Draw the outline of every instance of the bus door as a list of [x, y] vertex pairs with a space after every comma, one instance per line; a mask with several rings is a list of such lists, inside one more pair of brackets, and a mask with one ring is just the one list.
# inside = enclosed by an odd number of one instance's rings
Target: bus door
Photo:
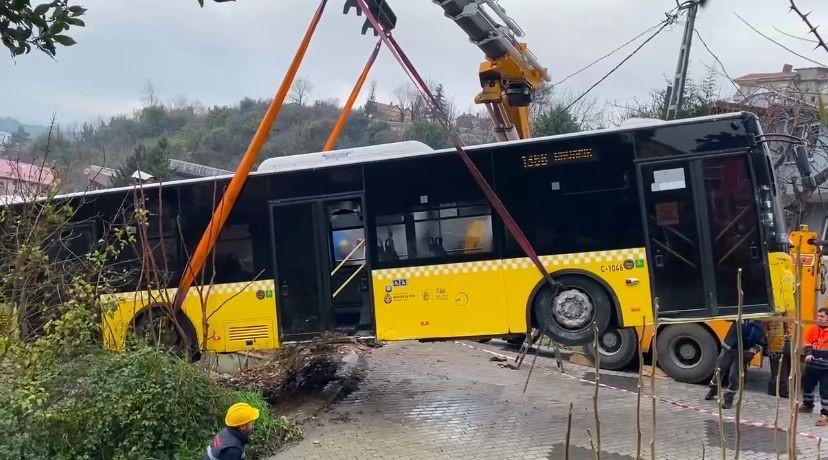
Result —
[[648, 242], [648, 253], [652, 275], [653, 296], [659, 299], [661, 313], [670, 316], [699, 317], [736, 314], [737, 306], [737, 270], [742, 267], [745, 313], [768, 312], [767, 277], [750, 173], [745, 154], [703, 159], [640, 164], [639, 169]]
[[277, 287], [277, 304], [281, 341], [308, 340], [325, 331], [338, 330], [350, 333], [363, 326], [370, 327], [372, 317], [368, 278], [370, 271], [367, 267], [364, 220], [361, 198], [318, 200], [274, 204], [271, 208]]

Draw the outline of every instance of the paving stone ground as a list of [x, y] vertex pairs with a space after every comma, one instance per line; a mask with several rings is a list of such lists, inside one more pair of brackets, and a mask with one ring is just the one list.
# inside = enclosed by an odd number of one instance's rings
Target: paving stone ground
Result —
[[[592, 400], [594, 385], [583, 381], [595, 378], [592, 369], [567, 363], [562, 376], [551, 356], [541, 355], [537, 360], [526, 393], [522, 393], [532, 358], [519, 370], [507, 370], [491, 360], [491, 351], [513, 356], [516, 349], [499, 342], [484, 344], [473, 342], [416, 343], [393, 343], [372, 352], [366, 377], [360, 388], [303, 428], [306, 439], [278, 454], [275, 459], [563, 459], [569, 406], [573, 404], [570, 459], [593, 459], [590, 438], [597, 444], [598, 432], [594, 422]], [[666, 459], [722, 458], [718, 418], [693, 409], [716, 410], [716, 404], [702, 400], [707, 388], [657, 378], [656, 393], [660, 399], [656, 404], [656, 458]], [[601, 382], [612, 387], [599, 389], [600, 437], [603, 460], [635, 459], [637, 442], [636, 415], [637, 394], [620, 389], [636, 390], [637, 375], [630, 372], [601, 372]], [[767, 373], [752, 371], [748, 376], [747, 390], [741, 416], [745, 420], [772, 424], [777, 400], [764, 394]], [[773, 429], [743, 424], [741, 430], [742, 459], [776, 459], [777, 446], [783, 454], [787, 448], [784, 432], [774, 443]], [[642, 455], [648, 459], [652, 422], [650, 397], [642, 397]], [[797, 446], [800, 459], [818, 459], [816, 440], [798, 435]], [[815, 415], [802, 416], [799, 431], [818, 436], [828, 436], [828, 428], [814, 428]], [[726, 447], [732, 457], [736, 432], [732, 421], [725, 425]], [[787, 400], [781, 400], [780, 425], [787, 426]]]

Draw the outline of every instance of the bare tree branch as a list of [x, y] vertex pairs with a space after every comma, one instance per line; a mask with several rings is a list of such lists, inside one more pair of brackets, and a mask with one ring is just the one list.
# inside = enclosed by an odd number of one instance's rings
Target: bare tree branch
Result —
[[822, 47], [828, 53], [828, 46], [821, 36], [817, 30], [818, 26], [814, 26], [808, 16], [812, 13], [804, 13], [799, 9], [794, 0], [789, 0], [791, 5], [790, 9], [798, 14], [802, 20], [809, 28], [810, 33], [814, 35], [818, 43], [817, 48]]

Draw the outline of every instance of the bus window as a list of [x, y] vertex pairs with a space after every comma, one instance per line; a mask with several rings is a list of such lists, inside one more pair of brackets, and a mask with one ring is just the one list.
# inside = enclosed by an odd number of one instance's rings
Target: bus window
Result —
[[405, 216], [401, 214], [397, 215], [379, 216], [376, 219], [377, 258], [380, 262], [385, 261], [395, 261], [408, 259], [408, 249], [405, 223]]
[[418, 258], [443, 257], [461, 254], [479, 254], [492, 252], [492, 229], [491, 210], [489, 206], [468, 206], [464, 207], [451, 207], [413, 213], [416, 245]]
[[51, 251], [53, 259], [57, 261], [73, 261], [84, 257], [92, 251], [95, 241], [95, 230], [93, 222], [67, 224], [61, 231], [58, 240]]
[[255, 270], [253, 243], [250, 224], [232, 224], [225, 227], [222, 231], [220, 238], [215, 247], [215, 280], [216, 284], [238, 282], [248, 282], [255, 279], [257, 274]]
[[[630, 137], [613, 135], [585, 140], [551, 142], [538, 145], [531, 150], [520, 151], [513, 155], [494, 155], [495, 163], [497, 190], [505, 205], [538, 252], [543, 255], [562, 254], [641, 247], [644, 242], [638, 195], [634, 182], [633, 150]], [[525, 254], [511, 235], [507, 233], [505, 252], [506, 257], [520, 257]], [[553, 161], [558, 152], [588, 152], [590, 156], [583, 154], [565, 161]]]
[[[178, 208], [178, 189], [171, 188], [163, 188], [149, 189], [136, 193], [139, 201], [143, 198], [143, 205], [146, 211], [146, 239], [144, 242], [139, 231], [138, 243], [144, 262], [143, 281], [157, 288], [163, 288], [174, 287], [179, 281], [184, 262], [180, 250], [180, 240]], [[151, 254], [152, 258], [145, 257]]]

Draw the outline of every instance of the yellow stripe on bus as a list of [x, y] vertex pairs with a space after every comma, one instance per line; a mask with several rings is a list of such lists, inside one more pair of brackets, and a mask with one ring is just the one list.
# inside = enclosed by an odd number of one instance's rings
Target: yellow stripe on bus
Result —
[[[381, 340], [393, 340], [482, 336], [526, 332], [528, 303], [541, 278], [537, 270], [528, 258], [510, 259], [378, 270], [372, 271], [377, 338]], [[617, 301], [624, 326], [636, 326], [652, 320], [652, 310], [650, 285], [645, 248], [630, 248], [628, 249], [543, 256], [540, 260], [553, 275], [571, 271], [586, 273], [603, 282]]]

